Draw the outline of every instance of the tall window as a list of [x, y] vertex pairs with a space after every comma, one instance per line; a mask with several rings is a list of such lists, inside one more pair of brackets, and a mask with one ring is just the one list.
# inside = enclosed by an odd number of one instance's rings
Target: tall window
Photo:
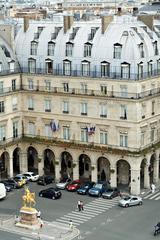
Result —
[[6, 139], [6, 126], [5, 125], [1, 125], [0, 128], [0, 141], [5, 141]]
[[155, 129], [153, 128], [151, 128], [151, 142], [155, 141]]
[[63, 63], [63, 71], [64, 75], [71, 75], [71, 61], [68, 60], [64, 60]]
[[110, 73], [110, 63], [103, 61], [105, 62], [101, 62], [101, 76], [104, 77], [109, 77]]
[[10, 62], [9, 63], [10, 72], [14, 72], [15, 68], [15, 61], [13, 60]]
[[90, 74], [90, 63], [87, 61], [83, 61], [82, 64], [82, 76], [89, 76]]
[[141, 146], [144, 146], [145, 140], [145, 132], [141, 132]]
[[44, 103], [45, 112], [51, 112], [51, 100], [50, 99], [46, 99], [45, 98]]
[[38, 43], [36, 41], [32, 41], [31, 44], [31, 55], [37, 55], [37, 53]]
[[65, 140], [69, 140], [70, 138], [70, 128], [67, 126], [63, 126], [63, 139]]
[[29, 90], [33, 90], [34, 88], [34, 83], [32, 79], [29, 79], [28, 82], [28, 86]]
[[153, 42], [154, 55], [158, 55], [158, 50], [157, 41]]
[[125, 79], [129, 79], [130, 77], [130, 64], [129, 64], [125, 62], [121, 64], [121, 78]]
[[2, 62], [0, 62], [0, 72], [2, 72]]
[[153, 61], [152, 60], [148, 62], [148, 74], [149, 76], [153, 75]]
[[69, 92], [69, 83], [65, 82], [64, 84], [63, 82], [63, 91], [65, 92]]
[[117, 59], [121, 59], [122, 45], [118, 43], [114, 44], [114, 49], [113, 58]]
[[12, 82], [12, 91], [16, 90], [16, 79], [13, 79]]
[[71, 43], [66, 43], [66, 56], [68, 57], [72, 57], [73, 48], [73, 44]]
[[34, 59], [29, 59], [28, 62], [28, 69], [29, 73], [35, 73], [36, 71], [36, 60]]
[[54, 42], [48, 42], [48, 56], [54, 56], [55, 44]]
[[121, 97], [127, 98], [126, 97], [128, 96], [128, 92], [127, 87], [126, 85], [120, 85]]
[[85, 128], [81, 128], [81, 141], [84, 142], [88, 142], [88, 134], [86, 129]]
[[82, 94], [87, 94], [87, 84], [85, 83], [81, 83], [80, 86], [80, 90]]
[[107, 105], [105, 103], [101, 103], [100, 106], [100, 117], [102, 117], [106, 118], [107, 116]]
[[120, 108], [121, 112], [120, 119], [127, 119], [127, 106], [125, 105], [121, 105]]
[[35, 123], [31, 122], [29, 122], [28, 125], [28, 131], [29, 135], [34, 136], [35, 136]]
[[3, 81], [0, 81], [0, 93], [3, 93], [4, 89], [3, 85]]
[[108, 141], [108, 139], [107, 132], [100, 132], [100, 144], [102, 144], [107, 145]]
[[81, 103], [81, 115], [87, 115], [87, 103]]
[[87, 42], [84, 46], [84, 57], [91, 57], [92, 44], [88, 43]]
[[152, 101], [152, 115], [156, 114], [155, 113], [155, 101]]
[[120, 132], [120, 146], [123, 147], [128, 147], [128, 135], [126, 134], [121, 134]]
[[17, 110], [18, 106], [18, 101], [17, 96], [14, 96], [12, 99], [12, 109], [13, 111]]
[[158, 60], [157, 61], [157, 73], [160, 74], [160, 59]]
[[45, 127], [45, 136], [51, 138], [52, 137], [52, 133], [51, 128], [49, 124], [46, 124]]
[[143, 77], [143, 62], [140, 62], [138, 65], [138, 79], [144, 78]]
[[141, 110], [142, 108], [141, 113], [142, 118], [145, 118], [146, 112], [146, 105], [147, 104], [143, 103], [142, 104]]
[[13, 122], [13, 138], [17, 138], [18, 136], [18, 121], [14, 121], [16, 122]]
[[107, 86], [105, 85], [101, 85], [100, 87], [101, 93], [106, 95], [107, 93]]
[[143, 43], [141, 43], [140, 42], [139, 47], [140, 58], [144, 58], [144, 54]]
[[5, 111], [4, 101], [0, 101], [0, 113], [4, 113]]
[[45, 89], [46, 91], [50, 91], [51, 89], [51, 81], [45, 80]]
[[63, 113], [69, 113], [69, 102], [67, 101], [63, 101]]
[[33, 97], [29, 96], [31, 97], [28, 97], [28, 110], [34, 110], [34, 102]]

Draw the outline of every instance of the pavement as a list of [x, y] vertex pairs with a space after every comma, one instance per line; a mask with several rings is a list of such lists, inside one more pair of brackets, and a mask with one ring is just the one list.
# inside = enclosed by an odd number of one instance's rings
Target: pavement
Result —
[[70, 240], [74, 239], [79, 236], [80, 232], [76, 227], [73, 227], [71, 230], [69, 226], [69, 225], [59, 223], [55, 222], [48, 222], [43, 220], [43, 227], [39, 229], [34, 230], [20, 227], [17, 227], [15, 224], [15, 216], [11, 215], [0, 215], [0, 230], [7, 232], [18, 234], [22, 236], [30, 237], [31, 239], [48, 240]]

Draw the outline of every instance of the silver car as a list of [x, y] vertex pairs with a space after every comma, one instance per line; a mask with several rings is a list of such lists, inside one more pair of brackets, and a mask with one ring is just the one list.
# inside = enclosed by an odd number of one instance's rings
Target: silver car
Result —
[[63, 179], [58, 183], [56, 185], [57, 188], [62, 189], [62, 190], [66, 188], [66, 186], [73, 180], [70, 178], [65, 178]]
[[143, 201], [141, 197], [137, 196], [136, 196], [128, 195], [130, 196], [126, 196], [120, 199], [118, 203], [119, 206], [126, 207], [126, 208], [130, 206], [141, 205], [143, 204]]

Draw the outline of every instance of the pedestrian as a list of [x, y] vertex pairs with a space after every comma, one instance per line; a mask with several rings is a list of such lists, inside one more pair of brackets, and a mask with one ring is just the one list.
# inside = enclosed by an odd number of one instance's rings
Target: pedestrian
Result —
[[84, 205], [83, 201], [80, 201], [81, 211], [85, 210], [84, 209]]
[[154, 185], [152, 182], [151, 186], [151, 190], [153, 194], [154, 193], [156, 189], [155, 183]]
[[78, 210], [81, 211], [81, 201], [79, 200], [77, 204]]
[[44, 224], [42, 219], [40, 217], [40, 226], [41, 230]]
[[72, 231], [73, 229], [73, 223], [71, 219], [69, 222], [69, 227]]
[[20, 220], [19, 216], [17, 214], [15, 217], [15, 224], [17, 224]]
[[129, 193], [131, 193], [131, 182], [129, 182], [129, 187], [128, 185], [129, 189]]
[[37, 213], [37, 218], [41, 218], [41, 212], [40, 209]]

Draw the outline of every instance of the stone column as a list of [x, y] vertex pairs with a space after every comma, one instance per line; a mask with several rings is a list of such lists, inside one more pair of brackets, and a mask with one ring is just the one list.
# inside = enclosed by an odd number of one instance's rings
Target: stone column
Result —
[[140, 169], [131, 169], [131, 194], [136, 195], [140, 194]]
[[95, 165], [92, 164], [91, 169], [91, 181], [96, 182], [97, 182], [97, 165], [93, 164]]
[[111, 166], [110, 169], [110, 181], [111, 187], [117, 187], [117, 169], [115, 165], [113, 166]]
[[24, 151], [20, 153], [20, 161], [19, 159], [20, 163], [20, 173], [23, 173], [28, 171], [28, 164], [27, 153], [28, 152]]
[[59, 182], [61, 176], [60, 175], [60, 162], [58, 158], [56, 161], [55, 159], [55, 182]]
[[150, 181], [149, 172], [149, 168], [148, 170], [149, 165], [147, 162], [144, 168], [144, 188], [150, 188]]
[[38, 162], [38, 173], [41, 177], [44, 173], [44, 162], [43, 158], [38, 158], [42, 160]]
[[8, 161], [8, 167], [7, 174], [11, 179], [13, 176], [13, 158], [11, 154], [10, 153], [10, 157]]
[[155, 158], [153, 169], [154, 167], [153, 174], [153, 179], [154, 183], [158, 183], [159, 179], [159, 159], [156, 155], [156, 160]]
[[73, 180], [79, 179], [79, 161], [74, 161], [73, 164]]

